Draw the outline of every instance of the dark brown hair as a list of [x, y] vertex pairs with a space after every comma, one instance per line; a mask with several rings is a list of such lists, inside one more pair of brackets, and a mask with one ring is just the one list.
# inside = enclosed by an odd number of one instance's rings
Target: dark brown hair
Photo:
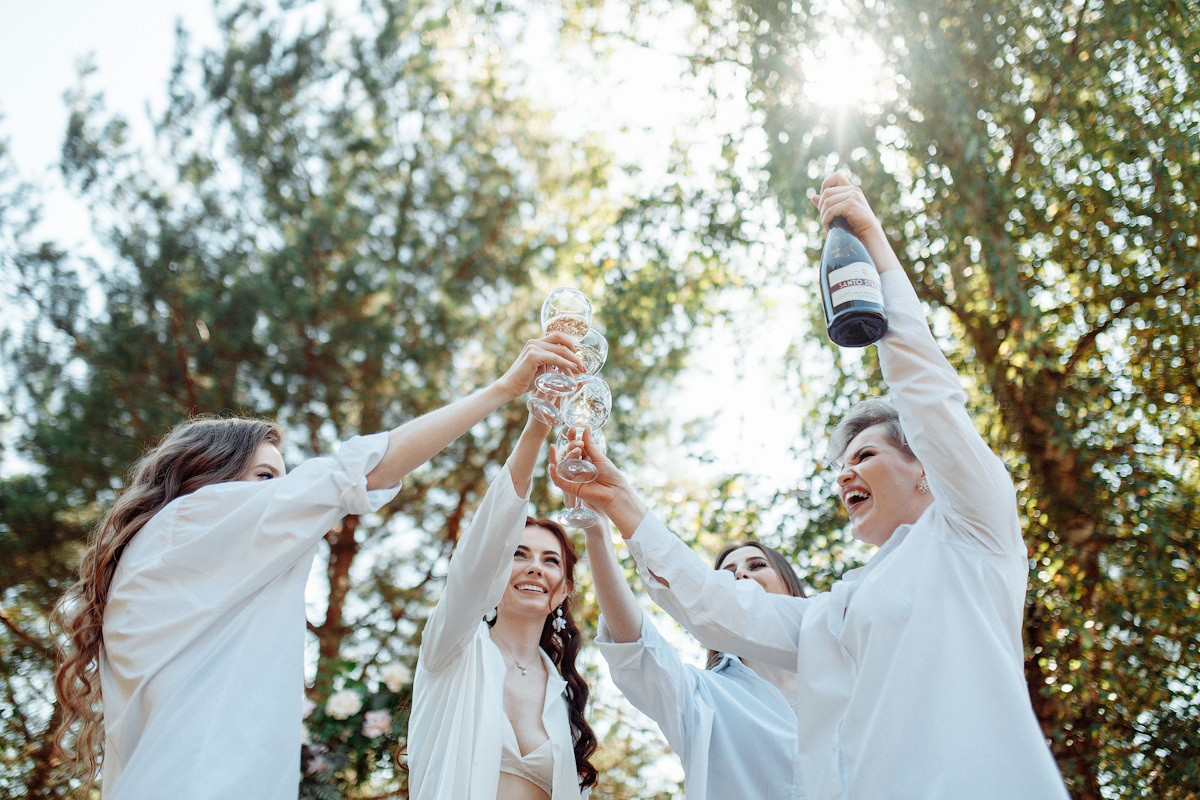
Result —
[[[760, 551], [774, 570], [779, 574], [791, 596], [798, 597], [805, 597], [806, 593], [790, 562], [778, 551], [755, 540], [742, 540], [725, 546], [716, 556], [713, 563], [714, 569], [720, 569], [726, 557], [733, 552], [744, 547], [754, 547]], [[718, 651], [709, 649], [705, 669], [713, 669], [720, 661], [723, 654]]]
[[52, 620], [58, 631], [58, 664], [54, 685], [63, 717], [54, 734], [57, 752], [75, 765], [84, 782], [83, 794], [94, 784], [103, 752], [103, 716], [100, 704], [99, 660], [103, 647], [104, 612], [113, 578], [122, 554], [133, 537], [168, 503], [208, 485], [237, 479], [250, 465], [260, 443], [282, 444], [282, 431], [275, 423], [265, 420], [238, 418], [194, 418], [177, 426], [131, 468], [122, 492], [96, 528], [80, 565], [79, 578], [56, 605]]

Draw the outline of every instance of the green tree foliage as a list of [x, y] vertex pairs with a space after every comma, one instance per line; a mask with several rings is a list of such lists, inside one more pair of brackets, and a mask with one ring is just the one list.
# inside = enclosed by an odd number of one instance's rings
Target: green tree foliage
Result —
[[[1119, 3], [1012, 1], [916, 3], [899, 0], [842, 3], [747, 1], [693, 4], [709, 29], [698, 62], [729, 62], [743, 70], [768, 143], [771, 192], [819, 245], [808, 197], [833, 168], [848, 166], [866, 191], [934, 317], [943, 344], [969, 387], [978, 423], [1016, 477], [1030, 552], [1031, 582], [1025, 626], [1026, 674], [1037, 714], [1075, 797], [1195, 797], [1200, 791], [1195, 735], [1200, 689], [1200, 513], [1197, 509], [1200, 429], [1200, 306], [1196, 294], [1200, 265], [1200, 30], [1193, 7], [1168, 0]], [[895, 89], [858, 106], [826, 107], [811, 100], [806, 84], [852, 65], [855, 41], [868, 42], [885, 56], [880, 81]], [[817, 470], [810, 485], [788, 497], [800, 546], [836, 541], [840, 523], [825, 497], [831, 476]], [[881, 389], [870, 353], [861, 364], [836, 358], [835, 386], [816, 406], [815, 423], [825, 428], [858, 397]]]
[[[608, 184], [621, 164], [594, 135], [562, 139], [550, 114], [521, 92], [530, 67], [517, 58], [522, 15], [492, 4], [367, 0], [355, 15], [336, 14], [320, 3], [241, 3], [221, 8], [219, 46], [195, 54], [182, 30], [166, 105], [149, 151], [134, 145], [127, 123], [107, 112], [90, 76], [73, 96], [61, 167], [69, 184], [89, 205], [106, 253], [92, 262], [47, 245], [29, 246], [23, 193], [0, 191], [5, 273], [18, 295], [8, 299], [29, 318], [4, 344], [11, 371], [5, 391], [14, 469], [0, 484], [0, 569], [4, 577], [2, 663], [10, 712], [0, 715], [0, 786], [9, 796], [64, 797], [66, 781], [48, 756], [46, 733], [52, 722], [46, 612], [68, 583], [89, 530], [121, 485], [122, 473], [154, 439], [191, 413], [254, 413], [278, 419], [290, 431], [284, 454], [292, 464], [355, 434], [384, 429], [436, 408], [500, 375], [537, 327], [537, 309], [546, 291], [563, 283], [589, 292], [613, 346], [605, 373], [619, 398], [611, 435], [616, 451], [636, 455], [640, 438], [655, 427], [647, 399], [684, 364], [689, 330], [713, 315], [719, 288], [730, 282], [721, 253], [741, 236], [738, 212], [686, 188], [687, 160], [680, 153], [668, 185], [628, 198]], [[318, 562], [324, 570], [323, 600], [309, 616], [318, 674], [310, 697], [319, 703], [340, 688], [377, 686], [382, 665], [414, 663], [422, 623], [440, 589], [448, 554], [525, 418], [515, 403], [483, 422], [408, 480], [396, 501], [378, 515], [348, 518], [328, 534]], [[395, 752], [336, 725], [328, 735], [351, 744], [331, 789], [352, 795], [367, 785], [397, 786]], [[613, 756], [606, 792], [628, 797], [635, 777]], [[533, 499], [545, 511], [559, 503], [541, 481]], [[612, 725], [614, 740], [634, 735], [618, 721]]]

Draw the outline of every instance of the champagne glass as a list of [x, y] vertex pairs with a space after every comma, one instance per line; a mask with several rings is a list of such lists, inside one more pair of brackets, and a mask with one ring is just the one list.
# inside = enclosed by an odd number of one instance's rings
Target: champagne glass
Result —
[[[557, 516], [563, 523], [573, 527], [584, 527], [599, 520], [599, 515], [587, 503], [577, 496], [564, 491], [567, 508]], [[556, 442], [556, 448], [558, 452], [565, 453], [571, 445], [569, 431], [574, 429], [563, 427], [559, 432]], [[597, 428], [591, 430], [591, 442], [602, 454], [607, 452], [606, 439], [601, 429]]]
[[[573, 430], [577, 440], [581, 439], [583, 429], [589, 429], [595, 434], [605, 423], [610, 415], [612, 403], [611, 391], [607, 383], [596, 374], [588, 378], [570, 398], [564, 411], [564, 418], [566, 426]], [[560, 461], [557, 468], [558, 474], [566, 481], [574, 483], [583, 483], [595, 480], [598, 474], [595, 465], [581, 453], [578, 457]]]
[[[557, 288], [548, 294], [541, 308], [540, 317], [543, 333], [548, 334], [558, 332], [567, 336], [577, 346], [590, 330], [592, 315], [591, 303], [585, 294], [573, 288]], [[551, 366], [535, 379], [535, 385], [542, 393], [558, 396], [568, 395], [577, 388], [575, 378]]]
[[[577, 347], [590, 331], [592, 312], [591, 305], [586, 295], [574, 289], [565, 287], [552, 290], [544, 300], [540, 313], [540, 320], [544, 334], [559, 332], [565, 334]], [[531, 415], [543, 423], [552, 425], [559, 424], [562, 420], [559, 400], [577, 389], [577, 380], [553, 366], [548, 366], [534, 379], [534, 391], [527, 403]], [[607, 342], [604, 342], [604, 354], [600, 362], [601, 367], [607, 355]]]
[[[586, 372], [575, 379], [578, 386], [599, 372], [606, 361], [609, 347], [606, 339], [596, 328], [590, 328], [588, 332], [575, 348], [584, 363]], [[563, 422], [561, 410], [562, 396], [551, 396], [535, 390], [526, 403], [532, 416], [545, 424], [557, 425]]]
[[586, 374], [591, 375], [597, 374], [605, 364], [609, 350], [607, 339], [594, 327], [590, 327], [587, 334], [581, 339], [577, 346], [576, 351], [584, 363]]

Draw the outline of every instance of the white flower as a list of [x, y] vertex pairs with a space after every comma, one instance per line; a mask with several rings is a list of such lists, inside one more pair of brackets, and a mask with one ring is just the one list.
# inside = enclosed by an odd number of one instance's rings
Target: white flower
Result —
[[393, 692], [397, 692], [407, 684], [411, 683], [412, 677], [407, 667], [399, 663], [393, 663], [385, 666], [381, 669], [381, 675], [388, 689]]
[[311, 733], [307, 725], [302, 725], [302, 734], [301, 745], [312, 745]]
[[326, 713], [333, 718], [343, 720], [357, 713], [362, 707], [362, 701], [358, 694], [352, 690], [344, 689], [333, 694], [326, 703]]
[[302, 701], [302, 719], [307, 719], [317, 707], [317, 704], [305, 696]]
[[373, 710], [366, 712], [364, 722], [362, 728], [362, 734], [368, 738], [373, 738], [384, 735], [390, 731], [392, 723], [391, 713], [386, 710]]
[[311, 776], [319, 773], [324, 772], [328, 769], [328, 764], [322, 755], [317, 755], [310, 759], [305, 769], [306, 774]]

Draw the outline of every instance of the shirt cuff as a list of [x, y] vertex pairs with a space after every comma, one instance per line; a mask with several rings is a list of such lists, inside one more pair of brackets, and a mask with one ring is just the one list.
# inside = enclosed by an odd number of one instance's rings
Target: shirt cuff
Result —
[[633, 642], [613, 642], [609, 628], [602, 614], [599, 619], [597, 634], [594, 642], [609, 665], [610, 669], [619, 670], [635, 669], [639, 666], [647, 645], [646, 632], [647, 621], [644, 612], [640, 638]]
[[374, 434], [354, 437], [340, 445], [336, 458], [350, 480], [341, 490], [341, 506], [350, 514], [363, 514], [377, 511], [393, 499], [402, 486], [371, 490], [367, 490], [367, 476], [381, 461], [388, 448], [389, 435], [386, 431]]

